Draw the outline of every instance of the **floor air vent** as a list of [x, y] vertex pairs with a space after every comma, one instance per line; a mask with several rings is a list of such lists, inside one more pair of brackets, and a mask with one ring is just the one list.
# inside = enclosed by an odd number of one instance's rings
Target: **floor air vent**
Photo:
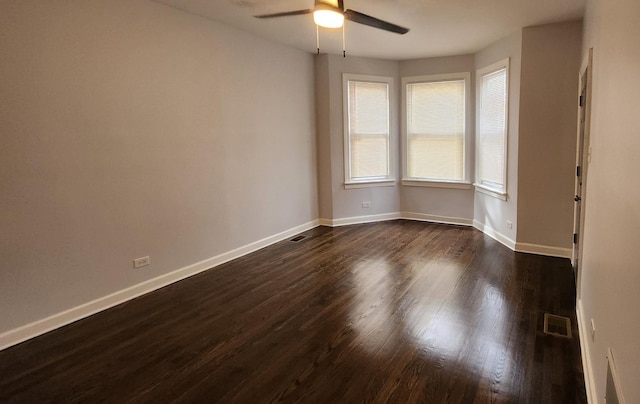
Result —
[[301, 235], [299, 235], [289, 240], [289, 241], [294, 242], [299, 242], [307, 238], [307, 236]]
[[555, 315], [548, 313], [544, 313], [544, 333], [550, 335], [558, 337], [568, 338], [572, 338], [571, 331], [571, 320], [567, 317]]

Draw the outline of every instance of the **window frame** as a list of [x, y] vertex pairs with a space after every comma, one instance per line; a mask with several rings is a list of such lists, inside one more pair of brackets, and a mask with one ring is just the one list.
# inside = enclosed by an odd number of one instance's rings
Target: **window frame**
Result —
[[[370, 187], [391, 186], [395, 185], [396, 180], [395, 175], [395, 154], [396, 150], [394, 146], [394, 106], [396, 102], [395, 93], [395, 81], [393, 77], [383, 76], [343, 73], [342, 77], [343, 79], [342, 87], [343, 91], [343, 128], [344, 150], [344, 185], [345, 189]], [[351, 173], [351, 144], [349, 98], [349, 82], [356, 82], [386, 84], [388, 89], [387, 98], [388, 107], [387, 147], [387, 157], [388, 171], [386, 176], [368, 177], [357, 179], [352, 178]]]
[[[471, 87], [471, 72], [457, 72], [451, 73], [402, 77], [402, 185], [407, 186], [414, 186], [459, 189], [471, 189], [472, 144], [471, 140], [472, 118], [472, 107], [471, 102], [472, 98]], [[410, 84], [443, 82], [464, 80], [465, 99], [464, 104], [465, 109], [464, 113], [463, 160], [464, 167], [462, 180], [443, 180], [423, 178], [414, 178], [408, 176], [409, 142], [408, 125], [407, 121], [409, 112], [407, 106], [407, 86]]]
[[[508, 162], [509, 158], [508, 154], [509, 124], [509, 112], [510, 108], [509, 104], [510, 78], [510, 58], [506, 58], [476, 70], [476, 155], [475, 180], [474, 184], [475, 190], [484, 194], [506, 201], [508, 196]], [[494, 186], [488, 183], [483, 183], [480, 177], [480, 131], [481, 105], [480, 98], [482, 94], [482, 77], [498, 72], [501, 70], [506, 70], [505, 87], [505, 115], [504, 146], [503, 183], [501, 187]]]

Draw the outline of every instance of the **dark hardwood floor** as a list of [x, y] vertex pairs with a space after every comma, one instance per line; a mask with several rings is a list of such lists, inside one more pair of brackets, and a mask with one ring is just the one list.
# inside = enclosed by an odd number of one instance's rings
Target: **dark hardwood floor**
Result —
[[[573, 275], [569, 260], [515, 253], [475, 229], [408, 221], [393, 221], [336, 228], [319, 227], [304, 233], [309, 237], [299, 242], [284, 241], [21, 344], [0, 352], [0, 402], [199, 402], [254, 403], [272, 402], [349, 403], [365, 402], [388, 403], [586, 403], [575, 317]], [[571, 317], [574, 339], [565, 339], [542, 334], [544, 311]]]

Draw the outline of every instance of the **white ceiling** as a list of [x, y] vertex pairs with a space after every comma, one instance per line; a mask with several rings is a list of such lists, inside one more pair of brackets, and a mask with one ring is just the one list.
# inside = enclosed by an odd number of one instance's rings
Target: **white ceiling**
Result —
[[[352, 22], [345, 22], [347, 55], [373, 57], [398, 60], [473, 53], [523, 27], [579, 19], [583, 17], [586, 0], [344, 0], [345, 7], [409, 28], [410, 32], [404, 35], [395, 34]], [[209, 19], [218, 21], [265, 38], [306, 51], [316, 52], [316, 31], [311, 14], [270, 19], [256, 19], [254, 15], [313, 8], [314, 0], [154, 0]], [[342, 54], [342, 30], [320, 28], [320, 52]]]

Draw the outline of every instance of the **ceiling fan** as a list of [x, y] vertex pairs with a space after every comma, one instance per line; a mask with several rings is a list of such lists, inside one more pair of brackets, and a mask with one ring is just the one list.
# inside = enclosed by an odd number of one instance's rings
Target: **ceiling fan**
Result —
[[301, 15], [313, 13], [315, 23], [320, 26], [330, 28], [337, 28], [342, 27], [345, 19], [351, 21], [376, 28], [399, 34], [405, 34], [410, 30], [400, 26], [354, 10], [344, 8], [343, 0], [332, 1], [315, 0], [314, 9], [297, 10], [270, 14], [258, 15], [254, 16], [261, 19]]

